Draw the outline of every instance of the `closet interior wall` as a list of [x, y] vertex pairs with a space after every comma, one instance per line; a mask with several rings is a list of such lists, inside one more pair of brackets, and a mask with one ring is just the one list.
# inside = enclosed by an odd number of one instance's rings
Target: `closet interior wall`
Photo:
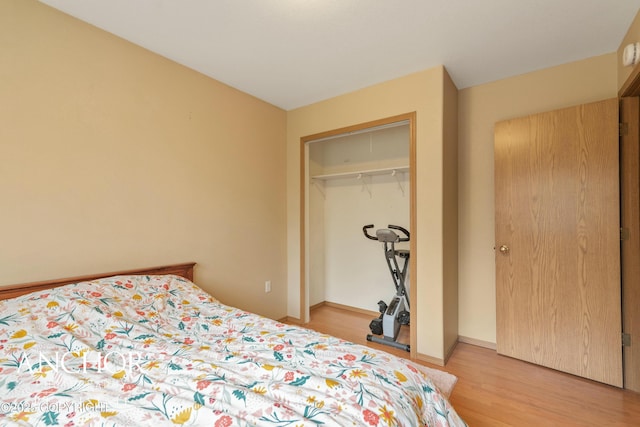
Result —
[[[388, 224], [395, 224], [410, 230], [409, 147], [410, 143], [409, 124], [404, 123], [390, 127], [308, 143], [309, 203], [309, 269], [308, 273], [309, 305], [313, 307], [323, 301], [375, 312], [380, 300], [389, 301], [395, 291], [391, 275], [385, 261], [382, 243], [365, 238], [362, 231], [363, 225], [374, 224], [373, 235], [378, 228], [387, 228]], [[409, 242], [396, 244], [396, 249], [409, 249]]]

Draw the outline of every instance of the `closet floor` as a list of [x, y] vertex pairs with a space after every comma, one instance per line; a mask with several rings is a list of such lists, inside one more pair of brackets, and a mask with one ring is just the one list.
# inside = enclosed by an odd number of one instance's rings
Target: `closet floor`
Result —
[[[344, 339], [388, 352], [401, 357], [408, 357], [409, 353], [403, 350], [381, 344], [366, 341], [366, 336], [370, 333], [369, 324], [376, 316], [373, 314], [368, 314], [337, 307], [326, 305], [321, 305], [311, 310], [311, 321], [303, 326], [312, 329]], [[397, 341], [403, 343], [410, 344], [410, 326], [402, 325]]]

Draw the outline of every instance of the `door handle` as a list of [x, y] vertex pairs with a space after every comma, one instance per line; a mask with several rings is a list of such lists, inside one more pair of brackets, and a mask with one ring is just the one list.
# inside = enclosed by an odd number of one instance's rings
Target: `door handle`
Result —
[[504, 255], [508, 255], [510, 251], [510, 249], [509, 247], [505, 245], [501, 245], [499, 248], [500, 253]]

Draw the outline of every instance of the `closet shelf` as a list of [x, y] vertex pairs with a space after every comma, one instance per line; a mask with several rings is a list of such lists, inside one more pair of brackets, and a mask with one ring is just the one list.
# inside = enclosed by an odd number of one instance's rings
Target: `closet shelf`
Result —
[[401, 167], [396, 167], [373, 169], [349, 172], [337, 173], [318, 175], [311, 176], [312, 179], [321, 180], [326, 180], [346, 178], [357, 178], [365, 176], [384, 175], [391, 174], [392, 176], [394, 172], [409, 172], [409, 166], [399, 166]]

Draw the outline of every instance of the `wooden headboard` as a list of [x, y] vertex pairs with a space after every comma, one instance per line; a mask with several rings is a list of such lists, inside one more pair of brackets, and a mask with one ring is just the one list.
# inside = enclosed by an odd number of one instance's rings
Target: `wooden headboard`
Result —
[[180, 276], [193, 281], [193, 270], [196, 263], [184, 263], [171, 265], [140, 269], [128, 270], [105, 273], [80, 276], [21, 284], [4, 287], [0, 287], [0, 300], [3, 300], [23, 295], [31, 292], [53, 288], [68, 284], [94, 280], [102, 278], [123, 275], [163, 275], [172, 274]]

